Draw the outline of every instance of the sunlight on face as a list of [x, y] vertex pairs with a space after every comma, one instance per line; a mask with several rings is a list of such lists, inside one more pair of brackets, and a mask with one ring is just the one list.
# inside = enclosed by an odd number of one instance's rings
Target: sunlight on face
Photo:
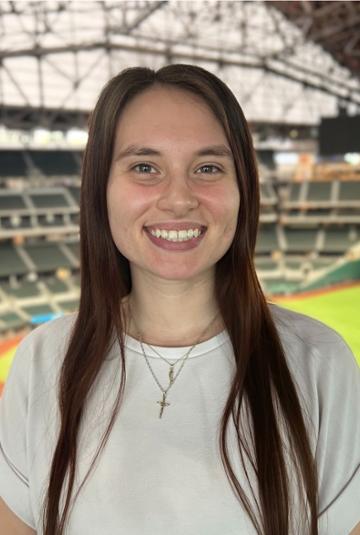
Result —
[[[107, 204], [111, 233], [117, 248], [130, 262], [132, 276], [145, 275], [170, 280], [185, 280], [213, 276], [215, 264], [229, 249], [235, 233], [240, 201], [233, 157], [222, 126], [205, 102], [198, 96], [186, 91], [171, 87], [156, 86], [146, 90], [129, 102], [121, 114], [117, 127], [111, 168], [107, 188]], [[207, 230], [199, 244], [195, 248], [179, 251], [167, 250], [154, 244], [145, 230], [144, 226], [176, 221], [199, 223], [206, 226]]]

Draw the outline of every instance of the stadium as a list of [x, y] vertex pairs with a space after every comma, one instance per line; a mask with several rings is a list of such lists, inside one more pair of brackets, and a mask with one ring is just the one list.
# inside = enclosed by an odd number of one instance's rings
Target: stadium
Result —
[[250, 124], [257, 155], [261, 185], [261, 214], [255, 261], [258, 275], [268, 300], [315, 317], [336, 329], [344, 336], [360, 363], [360, 75], [359, 42], [356, 36], [360, 6], [355, 2], [107, 2], [54, 1], [36, 2], [1, 2], [2, 47], [0, 73], [0, 386], [2, 390], [17, 345], [23, 336], [39, 324], [77, 309], [80, 287], [79, 240], [79, 205], [82, 155], [87, 137], [87, 121], [98, 94], [106, 81], [123, 68], [136, 65], [155, 67], [174, 62], [186, 62], [202, 65], [222, 77], [236, 94]]
[[[234, 535], [360, 535], [359, 509], [360, 291], [360, 2], [153, 0], [5, 0], [0, 3], [1, 52], [0, 69], [0, 485], [0, 535], [108, 535], [113, 534]], [[189, 357], [182, 379], [166, 397]]]

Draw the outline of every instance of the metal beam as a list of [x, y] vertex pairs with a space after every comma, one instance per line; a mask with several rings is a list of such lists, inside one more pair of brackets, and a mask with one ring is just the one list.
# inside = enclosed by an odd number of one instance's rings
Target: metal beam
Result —
[[302, 84], [307, 87], [326, 93], [349, 103], [360, 105], [360, 88], [355, 88], [323, 74], [283, 59], [259, 58], [246, 59], [233, 52], [231, 57], [229, 51], [209, 48], [198, 51], [189, 50], [189, 52], [182, 50], [177, 50], [175, 46], [169, 46], [161, 49], [150, 44], [151, 38], [141, 38], [142, 41], [148, 41], [143, 44], [137, 43], [133, 44], [108, 42], [102, 40], [79, 44], [73, 43], [68, 45], [53, 47], [38, 47], [34, 49], [25, 49], [0, 52], [0, 62], [6, 58], [19, 57], [45, 57], [49, 55], [53, 55], [72, 52], [89, 51], [100, 49], [104, 50], [109, 47], [113, 50], [119, 50], [140, 53], [157, 56], [167, 56], [178, 60], [194, 62], [205, 62], [217, 64], [220, 62], [224, 66], [253, 68], [265, 71], [286, 79]]

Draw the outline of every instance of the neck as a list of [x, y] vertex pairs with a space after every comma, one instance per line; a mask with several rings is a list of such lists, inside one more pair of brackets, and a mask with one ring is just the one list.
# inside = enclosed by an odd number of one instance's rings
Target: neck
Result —
[[158, 293], [149, 291], [141, 292], [134, 285], [131, 293], [123, 299], [122, 306], [126, 321], [126, 333], [135, 338], [151, 345], [171, 347], [184, 347], [199, 343], [209, 339], [223, 331], [224, 325], [212, 292], [210, 293], [204, 292], [205, 287], [199, 287], [195, 285], [187, 290], [183, 288], [181, 292], [175, 292], [173, 286], [171, 291]]

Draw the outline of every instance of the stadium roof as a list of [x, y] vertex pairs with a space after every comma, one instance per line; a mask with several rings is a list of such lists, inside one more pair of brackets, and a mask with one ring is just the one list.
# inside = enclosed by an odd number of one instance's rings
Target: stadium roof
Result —
[[330, 53], [339, 64], [344, 66], [356, 77], [360, 80], [360, 1], [295, 1], [287, 2], [271, 1], [268, 3], [275, 7], [279, 10], [293, 23], [302, 31], [306, 39], [321, 46], [326, 51]]
[[[355, 114], [360, 109], [360, 84], [357, 54], [359, 32], [354, 24], [358, 17], [359, 6], [344, 8], [342, 4], [358, 4], [354, 2], [281, 2], [197, 1], [193, 2], [169, 1], [53, 1], [1, 1], [0, 6], [0, 29], [2, 37], [0, 51], [0, 122], [9, 126], [25, 118], [30, 126], [34, 118], [42, 124], [67, 124], [66, 115], [82, 119], [93, 106], [102, 87], [109, 78], [126, 67], [138, 65], [156, 68], [169, 63], [193, 63], [201, 65], [218, 75], [230, 86], [239, 100], [248, 119], [254, 122], [317, 125], [321, 116], [335, 115], [340, 106]], [[325, 13], [334, 12], [332, 33], [317, 20], [325, 20]], [[333, 11], [327, 4], [334, 4]]]

